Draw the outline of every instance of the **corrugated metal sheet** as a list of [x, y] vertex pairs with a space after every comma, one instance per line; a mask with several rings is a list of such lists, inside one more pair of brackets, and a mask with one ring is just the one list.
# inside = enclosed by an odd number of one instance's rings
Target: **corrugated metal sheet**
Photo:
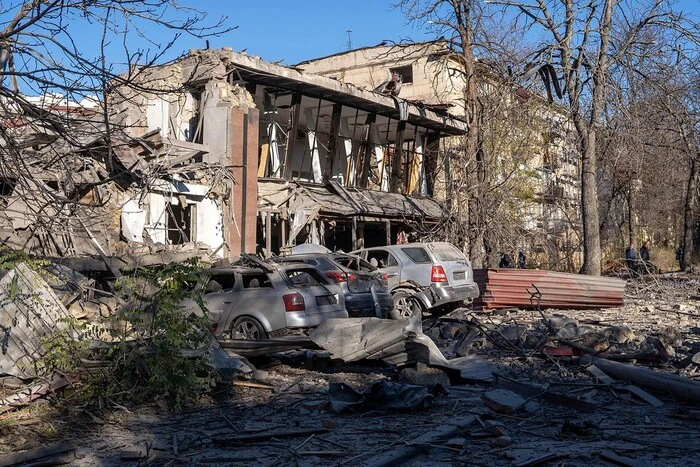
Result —
[[[531, 292], [535, 292], [533, 285], [541, 292], [541, 308], [589, 309], [594, 308], [609, 308], [623, 305], [625, 281], [617, 278], [601, 277], [541, 270], [500, 268], [498, 269], [479, 269], [474, 271], [474, 278], [481, 291], [481, 296], [473, 302], [475, 307], [492, 308], [504, 308], [508, 307], [531, 308]], [[532, 303], [537, 304], [536, 297]]]

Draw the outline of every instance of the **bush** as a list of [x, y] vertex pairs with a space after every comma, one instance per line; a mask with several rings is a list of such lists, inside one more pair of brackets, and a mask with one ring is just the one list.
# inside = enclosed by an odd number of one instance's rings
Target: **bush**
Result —
[[[172, 410], [177, 410], [212, 387], [215, 381], [206, 350], [211, 342], [208, 313], [195, 287], [203, 268], [196, 259], [181, 263], [174, 263], [158, 268], [141, 268], [115, 282], [114, 290], [122, 305], [120, 311], [103, 323], [79, 323], [71, 318], [70, 332], [52, 336], [46, 369], [55, 372], [79, 372], [81, 376], [80, 393], [82, 401], [102, 408], [107, 401], [115, 403], [162, 401]], [[200, 313], [187, 315], [181, 306], [184, 301], [193, 301], [199, 305]], [[191, 356], [187, 349], [201, 349]]]

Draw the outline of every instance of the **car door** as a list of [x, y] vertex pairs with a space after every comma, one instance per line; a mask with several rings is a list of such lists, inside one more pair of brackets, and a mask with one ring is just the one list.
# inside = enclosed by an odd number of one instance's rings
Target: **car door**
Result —
[[409, 245], [399, 247], [400, 254], [404, 257], [402, 271], [402, 280], [414, 282], [423, 286], [430, 286], [433, 260], [424, 246], [414, 245]]
[[275, 274], [262, 271], [245, 271], [240, 273], [240, 279], [236, 294], [236, 301], [232, 315], [233, 319], [245, 315], [255, 317], [268, 331], [282, 328], [286, 326], [286, 319], [282, 297], [283, 290], [276, 290], [270, 275]]
[[226, 320], [227, 316], [232, 312], [236, 302], [235, 295], [236, 277], [234, 271], [215, 274], [210, 276], [204, 286], [204, 291], [202, 298], [211, 316], [212, 323], [223, 327], [226, 324], [221, 320]]

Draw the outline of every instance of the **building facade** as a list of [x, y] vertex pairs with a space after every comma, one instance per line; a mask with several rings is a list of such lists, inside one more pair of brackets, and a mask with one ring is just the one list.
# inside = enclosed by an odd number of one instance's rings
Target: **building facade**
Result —
[[[139, 207], [146, 213], [145, 230], [161, 241], [172, 242], [184, 239], [177, 232], [192, 233], [188, 237], [205, 241], [203, 235], [209, 235], [220, 255], [234, 255], [240, 252], [257, 252], [266, 255], [278, 254], [302, 242], [322, 244], [334, 251], [393, 243], [400, 231], [437, 223], [445, 215], [441, 205], [432, 198], [435, 188], [432, 175], [442, 136], [464, 134], [465, 123], [448, 115], [441, 106], [434, 109], [297, 69], [270, 63], [229, 49], [193, 51], [179, 62], [150, 70], [145, 80], [154, 84], [153, 92], [121, 96], [113, 101], [114, 120], [134, 138], [155, 132], [175, 145], [191, 149], [190, 155], [170, 162], [180, 168], [181, 190], [169, 185], [164, 197], [162, 191], [140, 198]], [[193, 176], [197, 164], [211, 164], [231, 168], [230, 197], [218, 197], [184, 179]], [[205, 200], [213, 210], [200, 207]]]
[[[502, 210], [492, 218], [501, 224], [497, 235], [499, 245], [494, 245], [490, 263], [498, 264], [498, 255], [511, 249], [526, 249], [529, 266], [563, 270], [576, 270], [580, 266], [581, 256], [580, 189], [579, 158], [573, 128], [564, 110], [506, 78], [487, 63], [480, 61], [477, 65], [477, 90], [483, 115], [480, 120], [481, 150], [491, 155], [490, 182], [493, 186], [512, 187], [507, 189], [510, 196], [492, 201], [492, 209]], [[382, 45], [354, 50], [303, 62], [295, 66], [307, 72], [323, 75], [339, 81], [370, 89], [382, 90], [382, 84], [398, 75], [400, 81], [398, 95], [409, 102], [441, 108], [455, 115], [464, 115], [464, 74], [459, 61], [450, 51], [444, 41], [399, 45]], [[449, 161], [436, 165], [436, 186], [443, 186], [448, 177], [459, 177], [457, 170], [449, 170]], [[460, 144], [455, 137], [444, 142], [446, 147], [453, 146], [457, 152]], [[436, 196], [450, 198], [450, 194], [437, 192]], [[465, 181], [451, 180], [452, 185]]]

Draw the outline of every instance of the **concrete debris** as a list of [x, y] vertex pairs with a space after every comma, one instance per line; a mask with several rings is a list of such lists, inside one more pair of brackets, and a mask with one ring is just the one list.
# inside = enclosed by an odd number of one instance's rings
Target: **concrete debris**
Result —
[[407, 384], [423, 386], [431, 386], [437, 383], [445, 387], [450, 387], [450, 378], [444, 371], [438, 368], [431, 367], [423, 363], [419, 362], [415, 368], [411, 367], [407, 367], [402, 369], [399, 374], [399, 382]]
[[496, 389], [482, 393], [482, 398], [488, 407], [498, 413], [505, 414], [510, 414], [523, 409], [527, 401], [516, 393], [503, 389]]
[[[674, 306], [670, 297], [662, 300], [631, 297], [625, 307], [593, 310], [557, 310], [556, 314], [514, 309], [487, 312], [465, 308], [444, 316], [398, 321], [363, 318], [324, 323], [309, 339], [301, 336], [257, 342], [227, 341], [190, 352], [208, 352], [225, 382], [226, 395], [211, 401], [201, 401], [194, 410], [165, 416], [157, 407], [121, 407], [113, 420], [108, 411], [86, 419], [99, 426], [99, 436], [89, 438], [80, 433], [65, 432], [60, 436], [74, 444], [81, 465], [120, 466], [127, 458], [143, 463], [168, 464], [243, 463], [325, 465], [331, 460], [344, 465], [417, 465], [428, 461], [453, 465], [468, 462], [489, 465], [536, 465], [557, 460], [586, 467], [614, 462], [623, 465], [655, 465], [661, 458], [666, 466], [696, 464], [700, 453], [695, 442], [700, 416], [697, 410], [700, 370], [700, 302], [683, 298], [684, 307]], [[98, 284], [79, 278], [50, 284], [72, 301], [69, 308], [84, 321], [109, 316], [120, 309], [123, 297], [101, 294]], [[0, 410], [5, 418], [43, 409], [37, 402], [71, 381], [57, 379], [53, 387], [36, 380], [29, 384], [16, 379], [7, 385], [0, 379]], [[39, 445], [21, 436], [23, 424], [4, 424], [1, 454], [12, 455]], [[688, 289], [696, 294], [700, 281], [688, 276]], [[605, 351], [589, 354], [598, 345]], [[688, 297], [687, 289], [677, 294]]]
[[41, 372], [42, 359], [46, 351], [46, 344], [42, 339], [51, 336], [56, 329], [65, 329], [67, 325], [66, 321], [70, 314], [66, 308], [46, 282], [24, 263], [18, 263], [14, 268], [4, 272], [0, 280], [0, 375], [12, 375], [23, 379], [37, 376]]
[[350, 362], [366, 359], [372, 360], [379, 359], [387, 363], [400, 366], [411, 365], [421, 362], [441, 368], [463, 381], [476, 381], [487, 382], [491, 380], [494, 367], [488, 362], [475, 356], [469, 356], [448, 360], [432, 340], [419, 329], [420, 317], [415, 317], [398, 320], [385, 320], [374, 318], [329, 319], [325, 321], [310, 334], [310, 339], [337, 358]]

